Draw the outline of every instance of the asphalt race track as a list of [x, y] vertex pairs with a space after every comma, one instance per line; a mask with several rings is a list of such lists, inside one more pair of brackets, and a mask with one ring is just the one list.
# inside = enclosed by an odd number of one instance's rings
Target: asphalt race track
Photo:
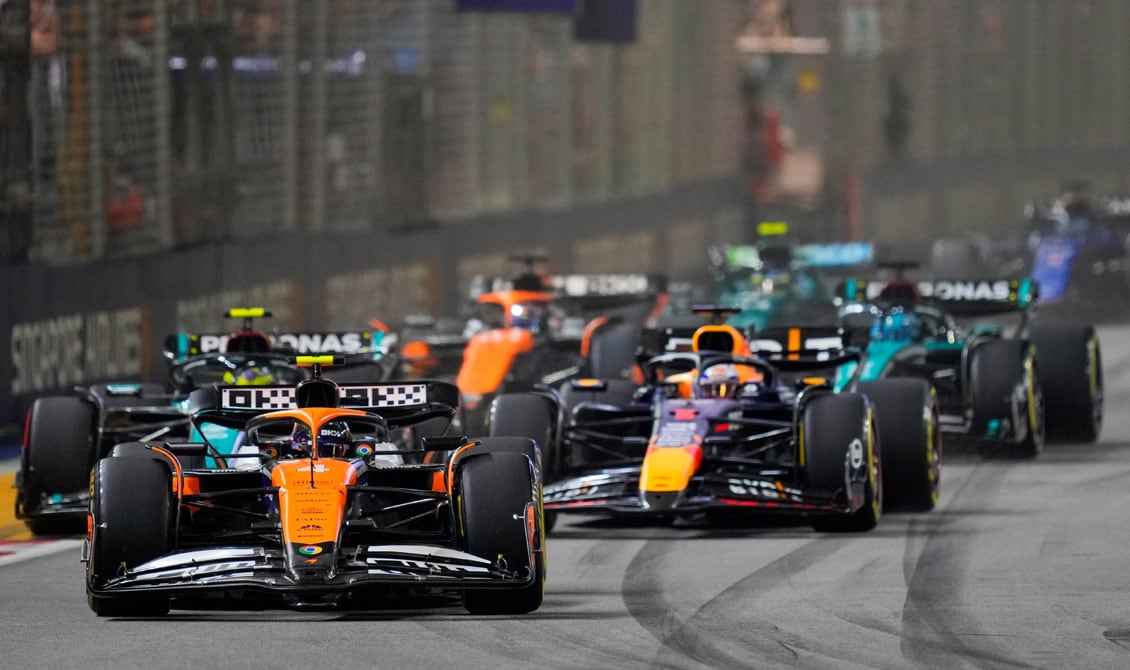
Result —
[[24, 555], [2, 556], [12, 545], [0, 544], [0, 667], [9, 668], [591, 668], [1130, 668], [1130, 410], [1130, 326], [1102, 328], [1108, 416], [1098, 445], [1051, 445], [1036, 461], [991, 460], [972, 453], [945, 453], [941, 507], [929, 514], [888, 514], [875, 532], [857, 535], [817, 535], [802, 525], [771, 523], [741, 527], [625, 527], [567, 521], [551, 536], [547, 598], [541, 610], [524, 618], [475, 618], [442, 599], [422, 609], [398, 609], [399, 604], [369, 611], [177, 611], [161, 620], [97, 619], [87, 608], [75, 542], [23, 546]]

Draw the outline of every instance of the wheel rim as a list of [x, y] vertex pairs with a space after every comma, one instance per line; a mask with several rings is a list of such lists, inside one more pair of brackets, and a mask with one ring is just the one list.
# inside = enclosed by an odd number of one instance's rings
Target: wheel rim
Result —
[[936, 392], [931, 388], [931, 404], [926, 421], [927, 447], [927, 475], [930, 487], [930, 499], [932, 504], [936, 505], [939, 499], [940, 489], [941, 434], [937, 429], [939, 417], [939, 412], [936, 400]]
[[1042, 393], [1037, 382], [1034, 356], [1030, 349], [1029, 355], [1025, 358], [1026, 394], [1029, 438], [1036, 452], [1042, 451], [1045, 439], [1044, 411]]
[[875, 446], [876, 428], [872, 410], [868, 410], [867, 430], [868, 440], [868, 451], [870, 486], [873, 493], [871, 502], [872, 514], [876, 522], [881, 518], [882, 502], [883, 493], [882, 488], [882, 467], [881, 460], [876, 457]]
[[1092, 415], [1092, 428], [1097, 433], [1103, 419], [1103, 393], [1101, 373], [1101, 362], [1097, 337], [1092, 336], [1088, 341], [1088, 371], [1090, 396]]

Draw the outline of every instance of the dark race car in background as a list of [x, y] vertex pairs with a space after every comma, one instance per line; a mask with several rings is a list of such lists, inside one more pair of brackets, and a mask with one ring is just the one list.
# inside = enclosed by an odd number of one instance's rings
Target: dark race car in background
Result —
[[[1098, 438], [1103, 416], [1102, 366], [1097, 332], [1090, 324], [1036, 320], [1037, 284], [1030, 280], [911, 280], [847, 281], [842, 288], [841, 318], [843, 327], [866, 345], [866, 355], [857, 374], [861, 381], [894, 378], [927, 379], [937, 390], [944, 434], [969, 438], [994, 447], [996, 452], [1032, 458], [1042, 450], [1045, 435], [1066, 441], [1093, 442]], [[1006, 315], [1013, 319], [1011, 326], [1000, 321]]]
[[[168, 384], [144, 382], [101, 383], [76, 388], [73, 393], [36, 398], [28, 413], [16, 482], [16, 515], [36, 534], [80, 531], [87, 510], [91, 467], [118, 443], [162, 439], [189, 439], [195, 437], [188, 417], [194, 409], [191, 391], [218, 383], [252, 387], [276, 383], [293, 384], [305, 378], [306, 371], [291, 364], [295, 352], [287, 344], [309, 353], [345, 353], [350, 364], [340, 367], [341, 378], [383, 380], [389, 377], [388, 343], [383, 332], [371, 331], [266, 334], [253, 329], [253, 320], [271, 315], [263, 308], [236, 308], [224, 313], [227, 318], [242, 319], [242, 329], [234, 333], [212, 334], [177, 333], [166, 338], [165, 354], [170, 363]], [[232, 441], [237, 432], [215, 425], [209, 438], [218, 444]]]
[[759, 240], [756, 244], [726, 245], [711, 248], [708, 255], [715, 282], [715, 303], [738, 309], [726, 322], [738, 328], [762, 330], [774, 326], [802, 324], [811, 325], [831, 325], [835, 323], [834, 289], [836, 280], [847, 269], [871, 264], [876, 256], [873, 245], [866, 242], [799, 244], [790, 239], [788, 225], [782, 222], [764, 223], [758, 225]]
[[1070, 193], [1047, 203], [1032, 202], [1025, 210], [1026, 225], [1011, 234], [995, 237], [974, 235], [936, 240], [933, 246], [931, 262], [935, 276], [949, 278], [1031, 278], [1039, 284], [1040, 302], [1045, 314], [1093, 320], [1123, 320], [1130, 317], [1130, 198], [1101, 198], [1093, 200], [1081, 193]]

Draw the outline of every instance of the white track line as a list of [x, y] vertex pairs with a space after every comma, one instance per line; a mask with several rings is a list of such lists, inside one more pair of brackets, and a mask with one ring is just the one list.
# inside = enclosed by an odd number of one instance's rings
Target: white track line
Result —
[[75, 563], [78, 564], [78, 550], [82, 543], [82, 539], [62, 539], [58, 540], [10, 541], [0, 541], [0, 566], [9, 565], [33, 558], [37, 558], [71, 550], [75, 550]]

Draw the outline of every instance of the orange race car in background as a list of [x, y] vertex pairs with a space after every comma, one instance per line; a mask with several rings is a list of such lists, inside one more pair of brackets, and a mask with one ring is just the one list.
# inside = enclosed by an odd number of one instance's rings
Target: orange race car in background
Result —
[[[452, 378], [461, 392], [459, 420], [463, 429], [476, 434], [484, 429], [491, 400], [498, 394], [529, 389], [537, 385], [558, 386], [565, 380], [578, 377], [627, 378], [634, 372], [641, 332], [658, 318], [668, 301], [664, 277], [644, 274], [579, 274], [543, 276], [532, 269], [537, 257], [517, 257], [527, 262], [527, 271], [512, 279], [477, 277], [472, 290], [476, 310], [459, 339], [437, 335], [405, 343], [401, 356], [403, 360], [430, 361], [429, 373]], [[447, 357], [450, 366], [446, 371], [433, 365], [455, 346], [461, 348], [461, 357]]]

